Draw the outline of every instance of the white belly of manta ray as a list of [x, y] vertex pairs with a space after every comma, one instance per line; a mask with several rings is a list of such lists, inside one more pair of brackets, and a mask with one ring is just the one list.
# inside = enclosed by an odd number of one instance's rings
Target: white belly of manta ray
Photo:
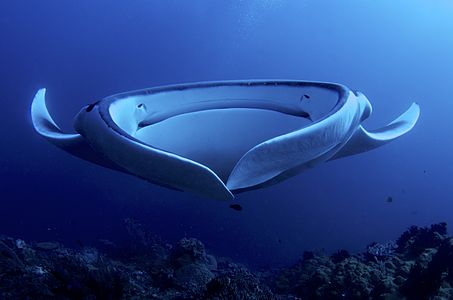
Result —
[[75, 156], [105, 167], [139, 177], [153, 183], [179, 190], [193, 192], [206, 197], [220, 199], [233, 199], [236, 193], [265, 187], [279, 182], [323, 162], [368, 151], [396, 139], [411, 130], [417, 121], [420, 113], [419, 105], [413, 103], [406, 112], [384, 127], [371, 131], [364, 129], [361, 124], [372, 112], [371, 104], [364, 95], [339, 84], [320, 82], [277, 80], [252, 80], [248, 81], [227, 81], [184, 84], [151, 88], [114, 95], [84, 107], [76, 117], [74, 127], [77, 133], [63, 133], [51, 118], [45, 103], [45, 89], [38, 90], [31, 107], [31, 115], [35, 130], [53, 144]]

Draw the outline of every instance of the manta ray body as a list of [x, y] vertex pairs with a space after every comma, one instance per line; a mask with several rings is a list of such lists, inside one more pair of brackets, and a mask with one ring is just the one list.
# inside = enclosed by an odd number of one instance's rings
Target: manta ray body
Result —
[[52, 119], [45, 104], [45, 89], [38, 90], [32, 104], [31, 113], [34, 127], [39, 134], [58, 147], [73, 155], [101, 166], [133, 175], [159, 185], [219, 199], [233, 199], [236, 193], [272, 185], [323, 162], [364, 152], [388, 143], [411, 130], [417, 121], [420, 112], [418, 104], [413, 103], [406, 112], [389, 124], [375, 131], [366, 131], [361, 124], [372, 112], [371, 104], [364, 95], [339, 84], [319, 82], [273, 80], [255, 80], [251, 81], [228, 81], [185, 84], [157, 87], [114, 95], [82, 108], [75, 119], [74, 126], [76, 133], [63, 133]]

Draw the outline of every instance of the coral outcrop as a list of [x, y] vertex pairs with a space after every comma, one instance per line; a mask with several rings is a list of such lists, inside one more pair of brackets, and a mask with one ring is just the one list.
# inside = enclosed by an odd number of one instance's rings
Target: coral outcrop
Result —
[[[435, 224], [429, 227], [411, 227], [394, 242], [369, 244], [363, 253], [351, 254], [344, 250], [340, 250], [330, 255], [314, 252], [305, 252], [300, 261], [290, 267], [262, 272], [253, 271], [228, 259], [214, 256], [208, 252], [202, 242], [193, 238], [183, 238], [174, 246], [164, 243], [160, 239], [145, 232], [138, 221], [129, 219], [125, 223], [132, 241], [126, 256], [119, 257], [91, 247], [84, 247], [78, 250], [66, 248], [60, 243], [50, 241], [35, 243], [4, 236], [0, 237], [0, 299], [409, 299], [453, 299], [453, 239], [447, 235], [446, 223]], [[116, 245], [108, 241], [103, 243], [112, 248]]]

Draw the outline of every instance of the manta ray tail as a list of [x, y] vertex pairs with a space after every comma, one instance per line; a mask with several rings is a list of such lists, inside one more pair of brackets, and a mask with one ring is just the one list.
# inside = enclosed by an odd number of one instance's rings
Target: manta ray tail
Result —
[[113, 169], [118, 170], [119, 168], [112, 163], [98, 156], [82, 136], [78, 133], [72, 134], [64, 133], [56, 124], [48, 112], [45, 101], [45, 97], [46, 89], [41, 89], [36, 93], [31, 106], [31, 116], [34, 128], [37, 132], [51, 143], [69, 153], [73, 155], [96, 164]]
[[386, 144], [403, 135], [412, 129], [418, 120], [420, 113], [419, 104], [413, 103], [406, 112], [405, 112], [396, 119], [387, 125], [379, 129], [372, 131], [368, 131], [361, 126], [357, 130], [342, 149], [334, 156], [331, 160], [343, 157], [349, 156], [368, 151]]

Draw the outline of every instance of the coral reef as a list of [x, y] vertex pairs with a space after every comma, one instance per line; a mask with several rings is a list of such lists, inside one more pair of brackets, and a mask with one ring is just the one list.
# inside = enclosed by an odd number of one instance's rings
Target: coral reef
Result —
[[[29, 243], [23, 240], [0, 236], [0, 299], [410, 299], [453, 299], [453, 238], [447, 236], [446, 223], [435, 224], [429, 227], [412, 227], [402, 234], [395, 243], [371, 243], [363, 253], [351, 254], [342, 249], [329, 256], [323, 253], [305, 252], [301, 260], [290, 267], [262, 272], [256, 272], [222, 257], [215, 257], [206, 250], [202, 242], [193, 238], [183, 238], [174, 246], [164, 243], [144, 230], [136, 220], [128, 219], [125, 223], [132, 240], [127, 257], [118, 258], [92, 247], [84, 247], [78, 250], [65, 248], [62, 244], [55, 242]], [[115, 247], [114, 243], [103, 241], [110, 247]]]
[[282, 294], [291, 294], [302, 299], [453, 299], [453, 239], [447, 236], [446, 223], [439, 223], [427, 228], [413, 226], [401, 235], [395, 244], [391, 242], [383, 244], [377, 243], [370, 244], [364, 253], [351, 256], [344, 249], [330, 256], [320, 253], [306, 253], [303, 260], [291, 267], [283, 270], [275, 278], [275, 285], [274, 292]]

